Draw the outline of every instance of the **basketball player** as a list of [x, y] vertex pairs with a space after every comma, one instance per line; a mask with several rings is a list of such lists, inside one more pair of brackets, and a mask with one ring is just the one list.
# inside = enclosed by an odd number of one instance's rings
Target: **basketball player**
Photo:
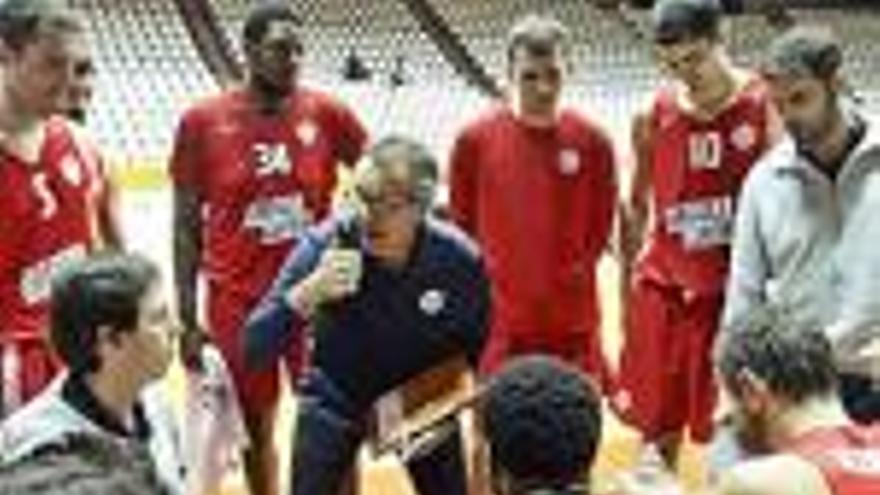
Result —
[[[719, 416], [736, 434], [737, 442], [748, 458], [721, 474], [719, 479], [707, 492], [719, 495], [871, 495], [880, 492], [880, 426], [858, 426], [847, 416], [838, 394], [838, 371], [830, 342], [820, 327], [804, 326], [791, 318], [787, 310], [775, 306], [753, 308], [720, 336], [715, 357], [722, 392]], [[640, 486], [629, 485], [624, 492], [628, 495], [655, 495], [661, 492], [647, 483]]]
[[493, 323], [481, 366], [484, 372], [493, 373], [507, 358], [524, 353], [550, 353], [602, 378], [605, 368], [599, 341], [599, 308], [595, 273], [597, 262], [609, 239], [617, 195], [613, 152], [610, 140], [597, 125], [574, 109], [560, 108], [559, 97], [567, 76], [568, 33], [563, 25], [550, 18], [527, 16], [512, 28], [507, 45], [509, 89], [508, 99], [472, 122], [458, 135], [451, 157], [451, 217], [477, 240], [484, 252], [493, 291]]
[[724, 48], [721, 31], [722, 11], [719, 0], [660, 0], [653, 8], [653, 43], [658, 62], [676, 83], [658, 91], [650, 108], [633, 121], [633, 141], [636, 163], [632, 187], [624, 201], [623, 244], [623, 303], [625, 341], [620, 370], [622, 391], [615, 406], [639, 429], [646, 443], [655, 443], [670, 466], [674, 466], [682, 434], [687, 428], [693, 441], [706, 442], [709, 437], [715, 395], [709, 353], [718, 327], [728, 266], [735, 201], [746, 174], [778, 133], [765, 87], [757, 77], [733, 65]]
[[[248, 371], [242, 362], [241, 331], [245, 317], [273, 279], [303, 228], [328, 214], [338, 166], [357, 162], [366, 138], [363, 127], [349, 109], [326, 94], [297, 84], [303, 48], [299, 34], [301, 24], [286, 1], [255, 2], [244, 20], [242, 42], [247, 64], [246, 82], [187, 110], [180, 123], [170, 169], [174, 184], [174, 253], [179, 311], [184, 328], [183, 345], [184, 359], [194, 366], [207, 333], [199, 328], [197, 313], [197, 274], [205, 277], [207, 330], [227, 361], [235, 383], [252, 444], [244, 455], [248, 483], [254, 495], [277, 495], [277, 469], [272, 440], [279, 386], [278, 365], [256, 373]], [[293, 342], [286, 353], [288, 368], [295, 378], [301, 353], [301, 342]]]
[[0, 230], [0, 388], [0, 416], [7, 414], [39, 392], [59, 369], [43, 337], [46, 321], [50, 279], [57, 271], [101, 244], [118, 244], [119, 236], [106, 191], [101, 162], [93, 147], [60, 115], [65, 109], [65, 100], [75, 78], [76, 67], [91, 61], [82, 18], [58, 0], [10, 0], [0, 4], [0, 63], [2, 67], [0, 94]]

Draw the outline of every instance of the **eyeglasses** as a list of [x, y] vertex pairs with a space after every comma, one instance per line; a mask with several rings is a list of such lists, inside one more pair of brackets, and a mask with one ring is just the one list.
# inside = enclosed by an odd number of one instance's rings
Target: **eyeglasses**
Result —
[[367, 211], [370, 216], [381, 217], [391, 216], [404, 210], [415, 204], [417, 200], [414, 194], [398, 190], [388, 191], [384, 194], [371, 194], [361, 188], [354, 188], [356, 198], [363, 206]]

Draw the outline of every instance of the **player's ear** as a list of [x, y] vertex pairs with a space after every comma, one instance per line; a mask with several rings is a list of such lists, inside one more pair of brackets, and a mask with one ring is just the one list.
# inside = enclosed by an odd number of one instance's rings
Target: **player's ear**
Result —
[[827, 86], [832, 94], [838, 94], [842, 93], [845, 88], [845, 82], [843, 78], [839, 73], [836, 72], [827, 77]]
[[764, 409], [770, 398], [770, 392], [766, 382], [751, 370], [746, 368], [737, 373], [735, 378], [736, 386], [739, 391], [740, 401], [747, 410], [751, 412], [756, 412]]

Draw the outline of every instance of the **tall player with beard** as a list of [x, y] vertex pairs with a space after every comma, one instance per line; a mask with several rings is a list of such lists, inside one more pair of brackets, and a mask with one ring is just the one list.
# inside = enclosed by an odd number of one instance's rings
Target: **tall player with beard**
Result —
[[[361, 124], [350, 110], [326, 94], [297, 84], [303, 49], [299, 35], [300, 22], [285, 2], [259, 2], [247, 13], [241, 36], [248, 69], [245, 83], [186, 111], [180, 124], [170, 168], [174, 183], [174, 257], [180, 316], [184, 325], [183, 351], [186, 362], [197, 367], [200, 349], [209, 334], [227, 360], [239, 396], [252, 444], [244, 453], [247, 480], [254, 495], [277, 494], [277, 469], [272, 437], [279, 386], [279, 370], [277, 365], [260, 372], [249, 372], [243, 363], [241, 330], [246, 316], [273, 279], [303, 228], [328, 214], [339, 164], [353, 165], [359, 158], [367, 136]], [[209, 333], [200, 329], [197, 316], [197, 274], [203, 275], [206, 289], [206, 316]], [[302, 341], [294, 343], [284, 354], [294, 378], [301, 363]]]
[[59, 114], [65, 111], [67, 98], [77, 77], [77, 68], [91, 61], [82, 17], [61, 2], [50, 0], [9, 0], [0, 5], [0, 61], [2, 68], [0, 95], [0, 245], [0, 395], [0, 416], [7, 414], [35, 395], [48, 383], [59, 368], [43, 335], [46, 327], [50, 278], [63, 267], [99, 246], [119, 244], [119, 231], [107, 192], [102, 163], [94, 147]]
[[637, 163], [631, 188], [624, 201], [622, 309], [624, 316], [625, 341], [620, 370], [622, 390], [617, 407], [639, 429], [646, 443], [656, 444], [669, 465], [675, 466], [680, 440], [686, 428], [695, 442], [708, 441], [715, 395], [712, 375], [710, 351], [719, 323], [728, 264], [736, 197], [747, 173], [775, 137], [777, 121], [773, 116], [766, 90], [759, 78], [732, 65], [721, 40], [722, 9], [718, 0], [661, 0], [654, 5], [652, 30], [655, 53], [660, 65], [678, 84], [659, 90], [650, 108], [635, 119], [633, 126], [633, 146]]

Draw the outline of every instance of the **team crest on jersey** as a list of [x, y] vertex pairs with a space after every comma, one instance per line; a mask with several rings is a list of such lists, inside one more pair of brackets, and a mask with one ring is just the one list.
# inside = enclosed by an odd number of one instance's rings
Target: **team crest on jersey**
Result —
[[577, 151], [572, 149], [563, 149], [559, 155], [559, 170], [563, 175], [570, 176], [577, 174], [581, 167], [580, 157]]
[[751, 125], [744, 123], [735, 129], [732, 133], [730, 137], [732, 143], [739, 151], [747, 151], [755, 146], [757, 141], [757, 137], [755, 129]]
[[446, 296], [440, 289], [429, 289], [422, 294], [419, 300], [419, 309], [425, 314], [429, 316], [435, 316], [441, 312], [445, 306], [446, 302]]
[[74, 187], [78, 187], [82, 184], [83, 178], [82, 168], [79, 161], [71, 155], [67, 154], [61, 161], [60, 166], [61, 173], [65, 180]]
[[312, 120], [305, 120], [299, 124], [296, 130], [297, 136], [304, 147], [310, 147], [315, 144], [319, 131], [317, 126]]

